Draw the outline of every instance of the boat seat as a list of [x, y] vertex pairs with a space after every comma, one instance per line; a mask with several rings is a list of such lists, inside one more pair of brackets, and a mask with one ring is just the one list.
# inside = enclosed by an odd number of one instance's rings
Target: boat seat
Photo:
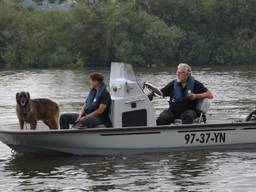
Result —
[[[206, 123], [207, 121], [206, 115], [208, 111], [210, 106], [210, 102], [209, 99], [201, 99], [197, 101], [197, 103], [196, 108], [199, 113], [199, 117], [194, 120], [193, 123], [194, 124]], [[174, 124], [181, 124], [182, 122], [182, 120], [180, 119], [175, 119]]]
[[100, 124], [95, 127], [96, 128], [107, 128], [107, 126], [103, 124]]
[[197, 123], [206, 123], [207, 119], [206, 120], [206, 115], [209, 110], [210, 106], [210, 102], [209, 99], [201, 99], [197, 101], [197, 105], [196, 107], [197, 111], [201, 112], [200, 113], [199, 118], [195, 119], [194, 122]]

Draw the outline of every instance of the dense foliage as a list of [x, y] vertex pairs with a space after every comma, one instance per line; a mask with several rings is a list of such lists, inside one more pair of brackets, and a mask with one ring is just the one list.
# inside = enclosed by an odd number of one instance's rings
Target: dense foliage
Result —
[[68, 10], [57, 10], [41, 11], [23, 6], [14, 0], [0, 0], [0, 68], [41, 68], [54, 67], [58, 68], [108, 65], [112, 61], [121, 61], [143, 66], [158, 65], [171, 65], [180, 62], [185, 62], [193, 64], [255, 64], [256, 58], [256, 0], [250, 0], [165, 0], [123, 0], [115, 1], [111, 0], [87, 1], [79, 1]]

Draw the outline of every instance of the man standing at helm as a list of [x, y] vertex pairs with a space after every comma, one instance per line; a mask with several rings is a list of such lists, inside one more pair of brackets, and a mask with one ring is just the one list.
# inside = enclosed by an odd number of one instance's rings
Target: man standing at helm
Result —
[[157, 125], [165, 125], [173, 123], [175, 119], [181, 119], [183, 124], [189, 124], [193, 123], [193, 121], [198, 115], [198, 111], [196, 110], [196, 106], [197, 100], [206, 98], [210, 99], [214, 98], [212, 92], [205, 87], [202, 83], [194, 79], [194, 78], [191, 74], [191, 67], [187, 64], [182, 63], [178, 65], [176, 74], [178, 79], [172, 81], [168, 84], [161, 90], [164, 97], [170, 97], [169, 104], [169, 108], [163, 111], [159, 116], [157, 120]]

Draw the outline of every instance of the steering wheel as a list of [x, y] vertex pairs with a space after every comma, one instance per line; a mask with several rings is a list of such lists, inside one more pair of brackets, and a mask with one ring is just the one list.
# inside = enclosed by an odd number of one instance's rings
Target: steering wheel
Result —
[[246, 119], [247, 123], [249, 121], [256, 121], [256, 110], [252, 112], [246, 117], [245, 121]]
[[161, 90], [152, 84], [148, 82], [144, 82], [143, 85], [143, 90], [147, 89], [156, 96], [161, 97], [163, 97], [163, 94]]

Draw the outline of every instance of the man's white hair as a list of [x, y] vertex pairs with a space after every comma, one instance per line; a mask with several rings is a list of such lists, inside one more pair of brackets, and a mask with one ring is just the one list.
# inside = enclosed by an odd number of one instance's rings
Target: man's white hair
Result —
[[178, 68], [183, 68], [186, 69], [190, 74], [192, 71], [192, 69], [190, 65], [184, 63], [180, 63], [177, 68], [180, 69]]

